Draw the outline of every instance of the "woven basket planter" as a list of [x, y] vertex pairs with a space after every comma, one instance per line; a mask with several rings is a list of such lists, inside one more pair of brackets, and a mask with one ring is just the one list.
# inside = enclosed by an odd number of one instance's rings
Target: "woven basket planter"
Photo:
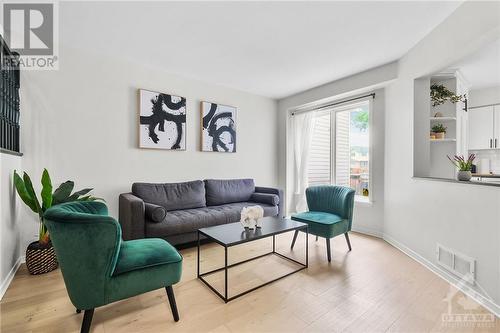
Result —
[[26, 262], [27, 268], [30, 274], [34, 275], [46, 273], [52, 271], [58, 267], [58, 263], [54, 248], [50, 242], [47, 244], [41, 244], [37, 241], [29, 244], [29, 245], [26, 251]]

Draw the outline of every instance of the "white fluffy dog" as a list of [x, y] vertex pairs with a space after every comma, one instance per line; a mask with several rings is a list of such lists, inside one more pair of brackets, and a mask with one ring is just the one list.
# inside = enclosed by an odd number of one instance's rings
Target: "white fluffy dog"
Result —
[[244, 228], [254, 229], [257, 228], [261, 228], [262, 226], [262, 221], [261, 219], [264, 215], [264, 211], [262, 207], [257, 205], [255, 206], [244, 207], [241, 212], [241, 216], [240, 221], [242, 224]]

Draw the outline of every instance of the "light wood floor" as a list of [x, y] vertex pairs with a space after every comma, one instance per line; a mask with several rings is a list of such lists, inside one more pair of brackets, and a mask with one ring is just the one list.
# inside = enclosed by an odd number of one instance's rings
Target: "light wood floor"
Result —
[[[442, 319], [449, 311], [454, 314], [490, 314], [485, 310], [431, 272], [382, 240], [353, 233], [351, 239], [353, 251], [349, 253], [343, 236], [333, 239], [331, 264], [326, 261], [326, 247], [323, 238], [316, 242], [312, 236], [309, 240], [309, 268], [278, 281], [226, 304], [196, 278], [196, 249], [181, 250], [184, 259], [182, 280], [174, 288], [181, 319], [177, 324], [173, 320], [164, 290], [155, 291], [96, 309], [92, 327], [94, 332], [276, 332], [280, 331], [293, 332], [380, 332], [384, 331], [399, 332], [500, 332], [500, 321], [493, 316], [493, 322], [463, 323], [445, 323]], [[60, 270], [39, 276], [30, 276], [23, 265], [0, 303], [1, 332], [79, 332], [83, 313], [77, 315], [67, 295]], [[238, 266], [230, 271], [229, 289], [232, 294], [295, 268], [295, 266], [273, 256]], [[232, 262], [268, 251], [271, 247], [270, 239], [230, 249], [229, 258]], [[223, 263], [223, 249], [214, 243], [202, 248], [202, 269], [206, 271]], [[291, 234], [279, 236], [277, 250], [303, 260], [304, 236], [300, 235], [293, 253], [289, 248]], [[209, 278], [221, 291], [223, 286], [220, 273]], [[447, 295], [451, 302], [446, 302]]]

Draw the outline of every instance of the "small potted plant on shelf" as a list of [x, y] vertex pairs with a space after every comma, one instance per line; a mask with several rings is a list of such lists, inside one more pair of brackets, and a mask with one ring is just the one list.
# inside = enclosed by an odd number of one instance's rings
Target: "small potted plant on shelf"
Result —
[[473, 162], [476, 156], [475, 154], [470, 154], [467, 160], [466, 161], [463, 155], [454, 155], [452, 159], [448, 154], [447, 157], [452, 163], [454, 165], [458, 168], [457, 179], [460, 181], [468, 181], [470, 180], [472, 176], [472, 172], [471, 171]]
[[451, 91], [443, 85], [436, 84], [432, 84], [430, 88], [430, 95], [433, 107], [443, 104], [447, 101], [449, 101], [452, 103], [456, 103], [460, 101], [465, 102], [466, 98], [466, 95], [457, 95]]
[[50, 237], [43, 220], [44, 212], [49, 208], [58, 204], [74, 201], [86, 201], [103, 200], [87, 194], [94, 189], [88, 188], [73, 193], [74, 181], [67, 181], [63, 183], [54, 191], [49, 173], [45, 168], [41, 178], [42, 189], [40, 194], [41, 198], [41, 204], [38, 199], [34, 189], [30, 178], [27, 173], [24, 173], [22, 179], [16, 171], [14, 171], [14, 185], [19, 196], [22, 200], [32, 211], [38, 215], [39, 225], [38, 241], [33, 242], [29, 244], [26, 253], [26, 263], [29, 273], [35, 275], [49, 272], [57, 268], [58, 264], [55, 252], [50, 241]]
[[431, 139], [433, 135], [435, 139], [443, 139], [445, 138], [445, 134], [447, 130], [447, 128], [442, 124], [437, 124], [433, 126], [431, 130]]

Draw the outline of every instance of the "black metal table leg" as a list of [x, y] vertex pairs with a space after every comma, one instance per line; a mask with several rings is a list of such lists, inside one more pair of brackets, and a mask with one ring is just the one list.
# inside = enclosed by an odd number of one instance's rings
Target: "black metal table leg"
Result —
[[225, 296], [224, 294], [225, 298], [224, 300], [226, 304], [228, 301], [228, 249], [227, 247], [223, 247], [225, 248]]
[[197, 276], [199, 279], [200, 275], [200, 234], [198, 230], [197, 235]]
[[275, 235], [273, 235], [273, 254], [275, 251]]

